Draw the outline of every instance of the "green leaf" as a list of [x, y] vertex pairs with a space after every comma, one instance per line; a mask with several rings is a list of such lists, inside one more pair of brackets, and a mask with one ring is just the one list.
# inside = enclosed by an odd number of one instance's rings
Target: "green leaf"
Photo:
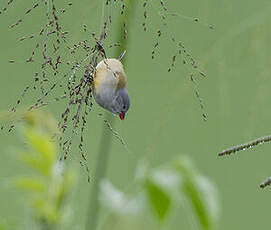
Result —
[[4, 218], [0, 217], [0, 230], [8, 230], [15, 229], [15, 223], [13, 222], [11, 222]]
[[75, 176], [73, 172], [74, 171], [69, 170], [64, 173], [64, 169], [62, 163], [58, 163], [54, 165], [53, 176], [52, 181], [52, 185], [54, 188], [54, 192], [53, 194], [51, 193], [52, 198], [57, 209], [61, 209], [61, 207], [65, 204], [66, 198], [67, 198], [69, 193], [72, 188], [72, 184], [73, 186], [75, 181]]
[[48, 224], [59, 222], [62, 214], [61, 210], [56, 209], [55, 205], [54, 205], [42, 198], [37, 198], [32, 200], [32, 207], [34, 208], [36, 217], [37, 218], [41, 220], [45, 220]]
[[56, 150], [54, 145], [49, 137], [45, 135], [43, 135], [37, 132], [32, 129], [28, 129], [26, 132], [26, 137], [28, 142], [34, 149], [36, 151], [39, 153], [40, 153], [44, 160], [51, 164], [54, 162], [56, 155]]
[[49, 173], [51, 169], [47, 163], [43, 162], [41, 157], [39, 157], [36, 153], [35, 155], [27, 152], [22, 152], [20, 158], [23, 162], [33, 169], [34, 169], [38, 171], [42, 174], [46, 176], [50, 174]]
[[27, 177], [23, 177], [15, 180], [15, 185], [20, 188], [28, 191], [35, 192], [44, 192], [46, 189], [46, 184], [40, 180], [35, 178]]
[[28, 128], [25, 133], [25, 134], [27, 141], [32, 148], [33, 149], [33, 153], [32, 154], [28, 153], [22, 153], [22, 160], [31, 167], [39, 171], [45, 176], [49, 176], [51, 172], [52, 167], [56, 159], [56, 150], [54, 145], [49, 137], [45, 135], [43, 135], [34, 130], [35, 129]]
[[203, 200], [208, 211], [211, 219], [212, 219], [212, 224], [215, 225], [218, 221], [220, 214], [220, 210], [219, 203], [218, 194], [217, 190], [215, 186], [207, 177], [201, 175], [197, 177], [196, 182], [198, 184], [198, 188], [201, 190], [202, 196], [204, 198]]
[[4, 230], [8, 229], [6, 225], [1, 223], [0, 224], [0, 230]]
[[195, 215], [199, 222], [202, 229], [207, 230], [214, 230], [214, 225], [216, 221], [213, 214], [212, 216], [213, 211], [212, 207], [217, 206], [217, 200], [213, 197], [207, 196], [206, 190], [211, 190], [210, 183], [205, 181], [201, 179], [204, 178], [195, 170], [190, 160], [186, 158], [182, 157], [177, 159], [176, 164], [176, 168], [180, 175], [182, 179], [182, 183], [180, 187], [182, 194], [184, 194], [188, 200], [189, 200]]
[[163, 221], [167, 216], [170, 209], [171, 203], [171, 201], [169, 193], [166, 192], [163, 188], [150, 178], [147, 178], [146, 181], [145, 185], [149, 202], [151, 205], [156, 215], [160, 221]]

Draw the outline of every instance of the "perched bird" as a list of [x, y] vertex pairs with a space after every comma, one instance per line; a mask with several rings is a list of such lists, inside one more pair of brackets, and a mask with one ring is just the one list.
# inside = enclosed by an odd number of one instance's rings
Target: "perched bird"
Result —
[[117, 59], [112, 58], [110, 59], [106, 58], [100, 62], [97, 66], [93, 78], [93, 82], [92, 87], [93, 95], [95, 100], [100, 106], [114, 114], [119, 115], [120, 119], [124, 120], [126, 114], [129, 109], [130, 105], [130, 100], [129, 95], [126, 88], [127, 79], [121, 62], [121, 58]]

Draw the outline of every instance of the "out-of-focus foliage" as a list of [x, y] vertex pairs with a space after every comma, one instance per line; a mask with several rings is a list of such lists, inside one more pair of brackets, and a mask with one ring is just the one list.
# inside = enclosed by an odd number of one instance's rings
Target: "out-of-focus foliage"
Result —
[[53, 125], [49, 125], [51, 120], [47, 118], [47, 122], [34, 122], [41, 117], [41, 113], [32, 112], [31, 114], [26, 113], [24, 126], [22, 128], [25, 140], [28, 146], [28, 150], [20, 153], [20, 161], [30, 170], [30, 174], [17, 176], [13, 179], [13, 183], [19, 190], [24, 191], [24, 195], [27, 196], [27, 203], [31, 210], [31, 214], [33, 217], [32, 225], [37, 229], [44, 229], [49, 230], [60, 229], [64, 229], [71, 215], [71, 211], [68, 206], [68, 200], [75, 178], [74, 172], [69, 169], [68, 170], [64, 168], [64, 164], [58, 160], [58, 155], [56, 146], [51, 137], [52, 132], [48, 132]]
[[215, 229], [215, 225], [218, 219], [218, 205], [217, 196], [214, 185], [207, 179], [209, 178], [204, 177], [195, 170], [191, 162], [186, 158], [178, 158], [176, 161], [176, 169], [182, 179], [182, 182], [180, 187], [181, 193], [185, 195], [185, 197], [189, 200], [191, 207], [192, 205], [194, 215], [196, 216], [200, 225], [202, 229], [207, 230]]
[[6, 224], [1, 222], [0, 223], [0, 230], [7, 230], [8, 229]]
[[21, 124], [25, 124], [31, 127], [35, 127], [35, 129], [40, 129], [44, 131], [42, 132], [53, 134], [59, 134], [59, 132], [57, 122], [53, 116], [50, 113], [43, 110], [34, 110], [18, 109], [16, 113], [12, 112], [1, 112], [0, 115], [0, 121], [1, 125], [3, 123], [7, 126], [10, 124], [16, 124], [16, 126], [21, 123]]
[[[129, 195], [119, 190], [108, 181], [103, 181], [101, 184], [101, 196], [100, 198], [104, 205], [117, 215], [127, 216], [136, 215], [138, 216], [143, 213], [153, 213], [153, 217], [157, 219], [158, 223], [162, 224], [166, 221], [169, 221], [171, 212], [176, 211], [175, 206], [181, 206], [185, 209], [182, 215], [193, 215], [196, 223], [203, 230], [212, 230], [216, 229], [216, 225], [219, 217], [219, 204], [215, 186], [211, 183], [209, 179], [203, 176], [195, 169], [190, 160], [186, 157], [178, 157], [171, 163], [166, 164], [165, 166], [153, 169], [152, 168], [148, 168], [143, 164], [139, 166], [139, 176], [135, 180], [133, 192]], [[190, 203], [187, 209], [186, 203]]]
[[139, 214], [142, 210], [144, 206], [144, 202], [145, 202], [143, 194], [141, 193], [135, 194], [137, 195], [130, 196], [124, 192], [118, 189], [111, 183], [107, 180], [103, 180], [100, 185], [101, 195], [100, 193], [100, 198], [102, 202], [107, 208], [120, 215], [127, 215], [135, 216]]
[[147, 178], [145, 186], [146, 186], [147, 196], [148, 194], [148, 199], [154, 211], [157, 215], [160, 220], [163, 220], [166, 216], [169, 210], [170, 210], [171, 202], [170, 196], [162, 189], [164, 188], [159, 187], [158, 184], [154, 183], [155, 182], [148, 178]]

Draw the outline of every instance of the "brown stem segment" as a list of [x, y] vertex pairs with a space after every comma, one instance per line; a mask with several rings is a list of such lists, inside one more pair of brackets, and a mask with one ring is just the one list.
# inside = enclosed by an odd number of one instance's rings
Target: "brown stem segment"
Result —
[[271, 184], [271, 177], [269, 177], [269, 178], [265, 180], [265, 181], [260, 184], [260, 186], [262, 189], [266, 187], [266, 186], [270, 186]]
[[222, 151], [217, 155], [220, 156], [229, 155], [236, 152], [246, 150], [254, 147], [258, 145], [266, 143], [271, 141], [271, 135], [267, 135], [269, 136], [264, 136], [251, 141], [243, 144], [232, 147]]

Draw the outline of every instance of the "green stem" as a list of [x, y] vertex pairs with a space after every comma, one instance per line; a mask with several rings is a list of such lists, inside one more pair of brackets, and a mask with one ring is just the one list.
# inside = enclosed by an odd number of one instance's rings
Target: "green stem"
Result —
[[[112, 134], [104, 124], [102, 134], [100, 141], [100, 146], [98, 152], [98, 157], [96, 165], [96, 169], [94, 177], [93, 185], [91, 190], [90, 197], [89, 206], [87, 214], [87, 220], [85, 229], [93, 230], [97, 230], [97, 225], [99, 218], [99, 213], [100, 207], [98, 199], [99, 189], [99, 184], [101, 180], [105, 177], [108, 164], [109, 154], [111, 148], [112, 140]], [[126, 25], [126, 29], [129, 28], [130, 19], [132, 15], [133, 11], [135, 7], [135, 0], [125, 0], [126, 9], [124, 15], [120, 17], [118, 29], [120, 31], [118, 32], [120, 45], [116, 51], [115, 57], [118, 57], [120, 54], [122, 52], [128, 48], [128, 38], [124, 39], [124, 20]], [[105, 113], [105, 118], [111, 125], [113, 129], [114, 127], [115, 120], [112, 114]], [[121, 63], [125, 66], [126, 57], [125, 56]]]
[[[90, 195], [90, 199], [89, 204], [86, 227], [85, 229], [94, 230], [96, 229], [98, 221], [100, 205], [99, 204], [98, 198], [99, 190], [99, 184], [100, 182], [105, 176], [107, 168], [110, 149], [112, 140], [112, 136], [110, 132], [109, 132], [107, 128], [103, 128], [102, 135], [100, 140], [100, 144], [96, 166], [95, 177], [94, 175], [93, 186]], [[113, 128], [114, 119], [112, 115], [108, 113], [105, 114], [105, 119], [109, 121]]]

